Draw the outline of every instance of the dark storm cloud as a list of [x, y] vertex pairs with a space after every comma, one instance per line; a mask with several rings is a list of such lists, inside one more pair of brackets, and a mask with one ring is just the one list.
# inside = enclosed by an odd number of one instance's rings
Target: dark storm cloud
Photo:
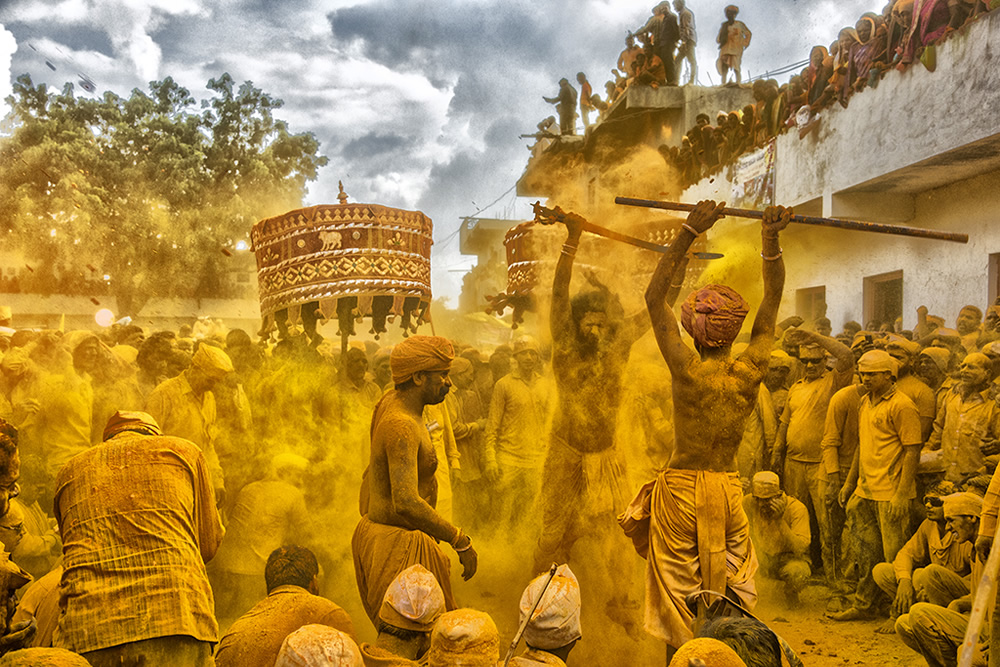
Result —
[[341, 156], [349, 160], [365, 159], [388, 153], [396, 153], [410, 149], [414, 144], [414, 139], [400, 136], [396, 134], [382, 134], [375, 132], [370, 132], [348, 142], [341, 151]]

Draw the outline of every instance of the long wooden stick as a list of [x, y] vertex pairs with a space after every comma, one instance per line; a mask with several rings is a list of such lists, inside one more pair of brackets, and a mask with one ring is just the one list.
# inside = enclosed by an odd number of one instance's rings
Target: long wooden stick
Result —
[[[669, 246], [661, 245], [618, 232], [583, 220], [580, 225], [582, 229], [599, 236], [663, 254], [669, 250]], [[538, 201], [533, 205], [536, 222], [545, 225], [563, 221], [566, 214], [560, 209], [552, 209], [541, 206]], [[703, 260], [718, 259], [725, 256], [719, 253], [705, 252], [693, 252], [688, 254], [691, 258]]]
[[558, 564], [554, 563], [550, 566], [547, 578], [537, 598], [528, 613], [522, 621], [510, 645], [502, 667], [508, 667], [510, 661], [525, 631], [527, 626], [536, 610], [556, 573], [558, 568]]
[[[913, 237], [967, 243], [969, 239], [968, 234], [879, 223], [810, 216], [794, 215], [790, 220], [797, 223], [853, 230], [890, 234]], [[676, 211], [691, 212], [696, 205], [675, 202], [639, 199], [624, 197], [615, 197], [615, 204]], [[764, 212], [747, 209], [724, 208], [722, 213], [727, 216], [762, 219]]]
[[[976, 653], [980, 632], [988, 613], [987, 607], [993, 603], [993, 596], [996, 589], [998, 572], [1000, 568], [1000, 540], [994, 540], [988, 557], [983, 570], [982, 575], [969, 619], [965, 636], [962, 644], [959, 648], [958, 667], [971, 667]], [[997, 637], [990, 640], [997, 641]]]

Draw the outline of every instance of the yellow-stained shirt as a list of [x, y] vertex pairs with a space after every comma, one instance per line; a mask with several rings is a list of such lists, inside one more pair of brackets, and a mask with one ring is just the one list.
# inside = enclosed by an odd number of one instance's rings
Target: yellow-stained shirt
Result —
[[786, 459], [806, 463], [820, 463], [822, 456], [822, 443], [828, 406], [834, 393], [850, 379], [850, 374], [840, 374], [833, 372], [826, 372], [819, 378], [812, 380], [801, 379], [792, 385], [788, 392], [787, 398], [780, 422], [788, 426], [786, 438]]
[[992, 538], [995, 534], [998, 518], [998, 513], [1000, 513], [1000, 466], [994, 472], [983, 501], [983, 507], [981, 515], [979, 530], [979, 536], [988, 537]]
[[987, 391], [973, 393], [965, 399], [956, 386], [946, 393], [942, 399], [926, 448], [932, 450], [941, 449], [945, 471], [945, 479], [957, 483], [962, 481], [966, 476], [982, 467], [985, 458], [982, 449], [984, 439], [996, 439], [1000, 433], [1000, 412], [995, 401], [989, 397]]
[[[905, 446], [920, 446], [922, 439], [917, 409], [912, 400], [892, 386], [885, 395], [873, 402], [871, 395], [862, 397], [859, 415], [859, 476], [856, 494], [863, 498], [878, 501], [889, 501], [894, 497], [901, 475]], [[915, 488], [905, 490], [909, 498], [914, 498], [916, 494]]]
[[913, 402], [920, 418], [927, 418], [934, 419], [936, 415], [937, 401], [934, 391], [925, 383], [912, 374], [899, 378], [895, 385], [896, 391], [900, 392], [910, 398]]
[[823, 439], [821, 444], [823, 464], [823, 471], [827, 474], [839, 473], [850, 469], [859, 442], [858, 423], [862, 395], [858, 385], [849, 385], [836, 392], [830, 400], [824, 425]]
[[77, 374], [71, 369], [62, 374], [45, 374], [35, 388], [36, 393], [30, 398], [37, 398], [41, 407], [29, 420], [31, 424], [28, 430], [34, 437], [25, 438], [23, 452], [37, 455], [44, 460], [47, 474], [54, 477], [62, 466], [74, 456], [90, 447], [93, 413], [93, 389], [89, 376]]
[[496, 462], [502, 469], [507, 467], [531, 469], [540, 469], [545, 459], [547, 438], [547, 427], [552, 400], [552, 393], [548, 382], [536, 374], [526, 381], [517, 369], [498, 381], [494, 388], [490, 406], [485, 439], [485, 463]]
[[343, 609], [328, 599], [310, 593], [304, 588], [292, 584], [275, 587], [266, 597], [233, 623], [218, 645], [215, 656], [215, 666], [220, 667], [273, 667], [283, 642], [288, 635], [304, 625], [317, 624], [335, 628], [355, 638], [355, 632], [351, 618]]
[[175, 437], [147, 436], [125, 432], [75, 457], [58, 473], [54, 506], [63, 541], [63, 573], [60, 585], [60, 620], [53, 644], [77, 652], [92, 651], [131, 642], [182, 634], [206, 642], [216, 642], [218, 628], [205, 563], [215, 555], [224, 534], [203, 452], [192, 443]]
[[164, 381], [151, 392], [146, 403], [146, 412], [153, 416], [165, 435], [178, 437], [191, 441], [202, 450], [216, 488], [223, 488], [223, 474], [215, 446], [217, 413], [215, 399], [211, 391], [207, 391], [199, 398], [194, 392], [187, 380], [185, 374], [182, 374]]
[[[752, 542], [763, 558], [773, 559], [784, 554], [805, 555], [811, 541], [811, 533], [808, 510], [803, 503], [795, 498], [785, 494], [787, 503], [784, 511], [780, 517], [765, 517], [759, 511], [757, 503], [752, 495], [744, 496], [743, 507], [748, 517]], [[788, 527], [789, 538], [785, 537], [782, 530], [782, 524]]]
[[900, 550], [893, 562], [893, 569], [897, 580], [904, 579], [911, 579], [914, 569], [933, 564], [945, 567], [963, 577], [971, 572], [973, 545], [972, 541], [958, 542], [954, 533], [947, 530], [942, 538], [939, 533], [938, 524], [926, 518], [914, 534]]

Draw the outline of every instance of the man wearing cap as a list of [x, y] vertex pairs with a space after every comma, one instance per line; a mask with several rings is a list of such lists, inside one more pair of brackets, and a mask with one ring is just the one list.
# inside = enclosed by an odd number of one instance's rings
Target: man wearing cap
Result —
[[353, 624], [347, 613], [332, 601], [320, 596], [318, 583], [319, 567], [315, 555], [307, 548], [296, 546], [282, 546], [269, 553], [262, 578], [267, 586], [267, 596], [233, 623], [220, 641], [215, 653], [215, 666], [220, 667], [273, 667], [285, 638], [300, 627], [310, 624], [324, 625], [342, 631], [353, 639], [355, 635]]
[[427, 659], [427, 667], [496, 667], [499, 657], [499, 635], [495, 623], [489, 615], [477, 610], [465, 608], [447, 612], [441, 616], [433, 628]]
[[1000, 409], [988, 393], [990, 361], [985, 355], [977, 352], [966, 356], [960, 367], [960, 381], [943, 395], [926, 449], [932, 451], [941, 450], [946, 480], [959, 484], [982, 467], [985, 457], [1000, 452], [1000, 443], [996, 440], [1000, 434]]
[[743, 506], [748, 516], [752, 540], [758, 551], [765, 576], [783, 581], [786, 602], [791, 608], [798, 605], [799, 595], [811, 573], [808, 556], [811, 534], [808, 510], [802, 502], [784, 493], [781, 489], [778, 475], [769, 471], [757, 472], [752, 481], [751, 494], [744, 499]]
[[742, 504], [743, 491], [733, 464], [748, 417], [757, 400], [759, 386], [768, 369], [777, 312], [784, 283], [784, 267], [778, 236], [791, 220], [792, 211], [779, 206], [766, 209], [762, 222], [763, 296], [746, 350], [734, 359], [729, 355], [749, 305], [732, 289], [714, 284], [691, 293], [682, 307], [682, 324], [694, 339], [695, 350], [690, 349], [681, 338], [675, 316], [664, 300], [671, 285], [681, 284], [683, 260], [693, 241], [722, 217], [723, 206], [705, 200], [697, 205], [655, 270], [645, 296], [657, 343], [671, 372], [674, 403], [675, 447], [667, 468], [660, 472], [651, 490], [647, 573], [646, 630], [667, 642], [669, 654], [692, 636], [690, 628], [692, 616], [684, 601], [687, 594], [706, 588], [724, 594], [730, 589], [752, 608], [756, 601], [754, 575], [758, 566]]
[[378, 635], [375, 644], [361, 643], [360, 648], [366, 667], [402, 667], [421, 664], [420, 660], [428, 649], [431, 631], [436, 621], [445, 611], [444, 594], [432, 573], [417, 563], [400, 573], [387, 590], [378, 617]]
[[775, 419], [778, 419], [783, 412], [788, 393], [787, 382], [796, 360], [783, 350], [773, 350], [770, 356], [768, 370], [762, 383], [769, 391], [775, 412]]
[[885, 349], [898, 365], [895, 389], [910, 398], [917, 408], [920, 421], [922, 439], [926, 441], [931, 432], [937, 408], [934, 392], [912, 372], [915, 359], [919, 350], [919, 344], [894, 334], [889, 334], [886, 338]]
[[411, 336], [394, 348], [390, 359], [394, 388], [386, 393], [376, 407], [372, 419], [370, 465], [362, 483], [362, 517], [354, 532], [352, 546], [357, 583], [366, 613], [375, 625], [387, 589], [398, 574], [417, 562], [432, 572], [442, 587], [448, 608], [455, 608], [450, 581], [450, 562], [437, 543], [447, 543], [456, 551], [463, 566], [463, 578], [467, 580], [476, 573], [477, 555], [467, 534], [436, 513], [437, 484], [435, 473], [439, 462], [423, 419], [424, 406], [444, 401], [451, 385], [448, 375], [454, 355], [452, 344], [445, 337]]
[[521, 625], [532, 614], [526, 625], [523, 637], [528, 649], [519, 656], [513, 658], [509, 664], [514, 667], [531, 667], [539, 665], [553, 665], [565, 667], [568, 655], [582, 636], [580, 619], [581, 605], [581, 595], [578, 580], [567, 564], [559, 566], [547, 587], [548, 574], [540, 575], [533, 580], [522, 594], [519, 605]]
[[520, 529], [526, 517], [530, 516], [540, 487], [542, 469], [546, 454], [545, 440], [552, 404], [550, 387], [539, 371], [540, 360], [538, 343], [532, 336], [524, 335], [514, 341], [513, 356], [516, 364], [514, 370], [500, 379], [494, 387], [485, 431], [484, 454], [484, 474], [488, 481], [496, 485], [494, 514], [493, 518], [494, 526], [504, 532]]
[[919, 352], [915, 365], [915, 375], [929, 386], [934, 393], [936, 403], [940, 402], [942, 396], [954, 385], [954, 381], [948, 374], [951, 364], [951, 352], [943, 347], [926, 347]]
[[52, 644], [81, 653], [93, 665], [146, 664], [182, 664], [194, 667], [212, 665], [212, 646], [217, 640], [218, 626], [214, 615], [213, 597], [204, 565], [217, 551], [223, 532], [204, 455], [195, 444], [180, 438], [163, 436], [154, 419], [146, 413], [115, 413], [104, 430], [104, 442], [76, 456], [61, 469], [56, 481], [55, 514], [63, 541], [63, 573], [59, 589], [61, 616]]
[[[849, 384], [853, 376], [854, 358], [850, 348], [830, 337], [802, 329], [793, 329], [785, 334], [790, 343], [799, 343], [798, 358], [803, 367], [803, 376], [789, 390], [770, 463], [770, 469], [781, 473], [785, 490], [806, 506], [812, 522], [818, 530], [818, 542], [814, 545], [813, 554], [819, 549], [824, 570], [831, 581], [835, 578], [836, 561], [832, 531], [826, 506], [825, 482], [821, 463], [823, 438], [828, 406], [834, 393]], [[837, 360], [832, 371], [827, 371], [827, 353]]]
[[894, 632], [895, 620], [907, 611], [918, 600], [941, 606], [946, 606], [969, 592], [969, 576], [975, 548], [971, 541], [959, 541], [954, 533], [949, 530], [943, 498], [955, 492], [952, 482], [943, 481], [926, 490], [923, 500], [927, 517], [910, 539], [898, 553], [894, 561], [880, 563], [873, 568], [873, 578], [881, 590], [893, 601], [889, 622], [878, 631], [887, 634]]
[[151, 392], [146, 403], [146, 410], [158, 423], [164, 434], [186, 439], [200, 447], [205, 456], [219, 500], [224, 487], [223, 472], [215, 449], [217, 412], [215, 398], [212, 391], [216, 384], [234, 370], [231, 360], [223, 350], [203, 341], [193, 356], [189, 367], [177, 376], [164, 381]]
[[916, 496], [915, 480], [921, 442], [920, 425], [915, 405], [908, 397], [895, 389], [897, 363], [885, 350], [871, 350], [858, 360], [858, 370], [868, 394], [862, 398], [859, 416], [859, 447], [852, 470], [841, 492], [841, 502], [845, 502], [847, 514], [858, 528], [855, 535], [859, 580], [857, 585], [855, 606], [830, 615], [835, 620], [853, 620], [872, 616], [878, 591], [871, 570], [880, 562], [893, 560], [913, 532], [910, 528], [913, 502]]
[[[969, 597], [960, 598], [945, 607], [927, 602], [919, 602], [910, 607], [909, 612], [900, 616], [896, 621], [895, 630], [904, 644], [921, 654], [931, 667], [956, 666], [958, 650], [964, 639], [968, 625], [971, 602], [979, 582], [973, 578], [970, 582]], [[979, 516], [983, 509], [983, 499], [971, 492], [961, 492], [945, 496], [943, 506], [948, 528], [954, 534], [956, 543], [973, 542], [980, 524]], [[984, 623], [979, 640], [979, 652], [985, 653], [990, 634], [989, 623]]]
[[301, 627], [287, 636], [281, 646], [273, 667], [364, 667], [363, 658], [359, 648], [351, 636], [341, 631], [324, 625], [310, 624]]
[[301, 487], [303, 476], [311, 465], [306, 458], [290, 453], [281, 453], [272, 458], [267, 477], [246, 485], [239, 492], [226, 520], [227, 532], [209, 570], [216, 599], [216, 617], [225, 624], [244, 613], [268, 593], [264, 583], [269, 555], [285, 543], [309, 544], [312, 538], [312, 524]]

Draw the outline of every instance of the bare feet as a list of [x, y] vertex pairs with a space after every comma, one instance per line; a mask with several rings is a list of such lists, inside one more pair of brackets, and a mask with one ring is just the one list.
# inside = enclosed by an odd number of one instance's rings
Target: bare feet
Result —
[[886, 620], [886, 622], [880, 626], [875, 630], [876, 633], [884, 635], [895, 634], [895, 619], [890, 618]]
[[828, 613], [827, 617], [835, 621], [844, 621], [867, 620], [873, 616], [869, 611], [860, 609], [853, 606], [843, 611], [832, 613]]

